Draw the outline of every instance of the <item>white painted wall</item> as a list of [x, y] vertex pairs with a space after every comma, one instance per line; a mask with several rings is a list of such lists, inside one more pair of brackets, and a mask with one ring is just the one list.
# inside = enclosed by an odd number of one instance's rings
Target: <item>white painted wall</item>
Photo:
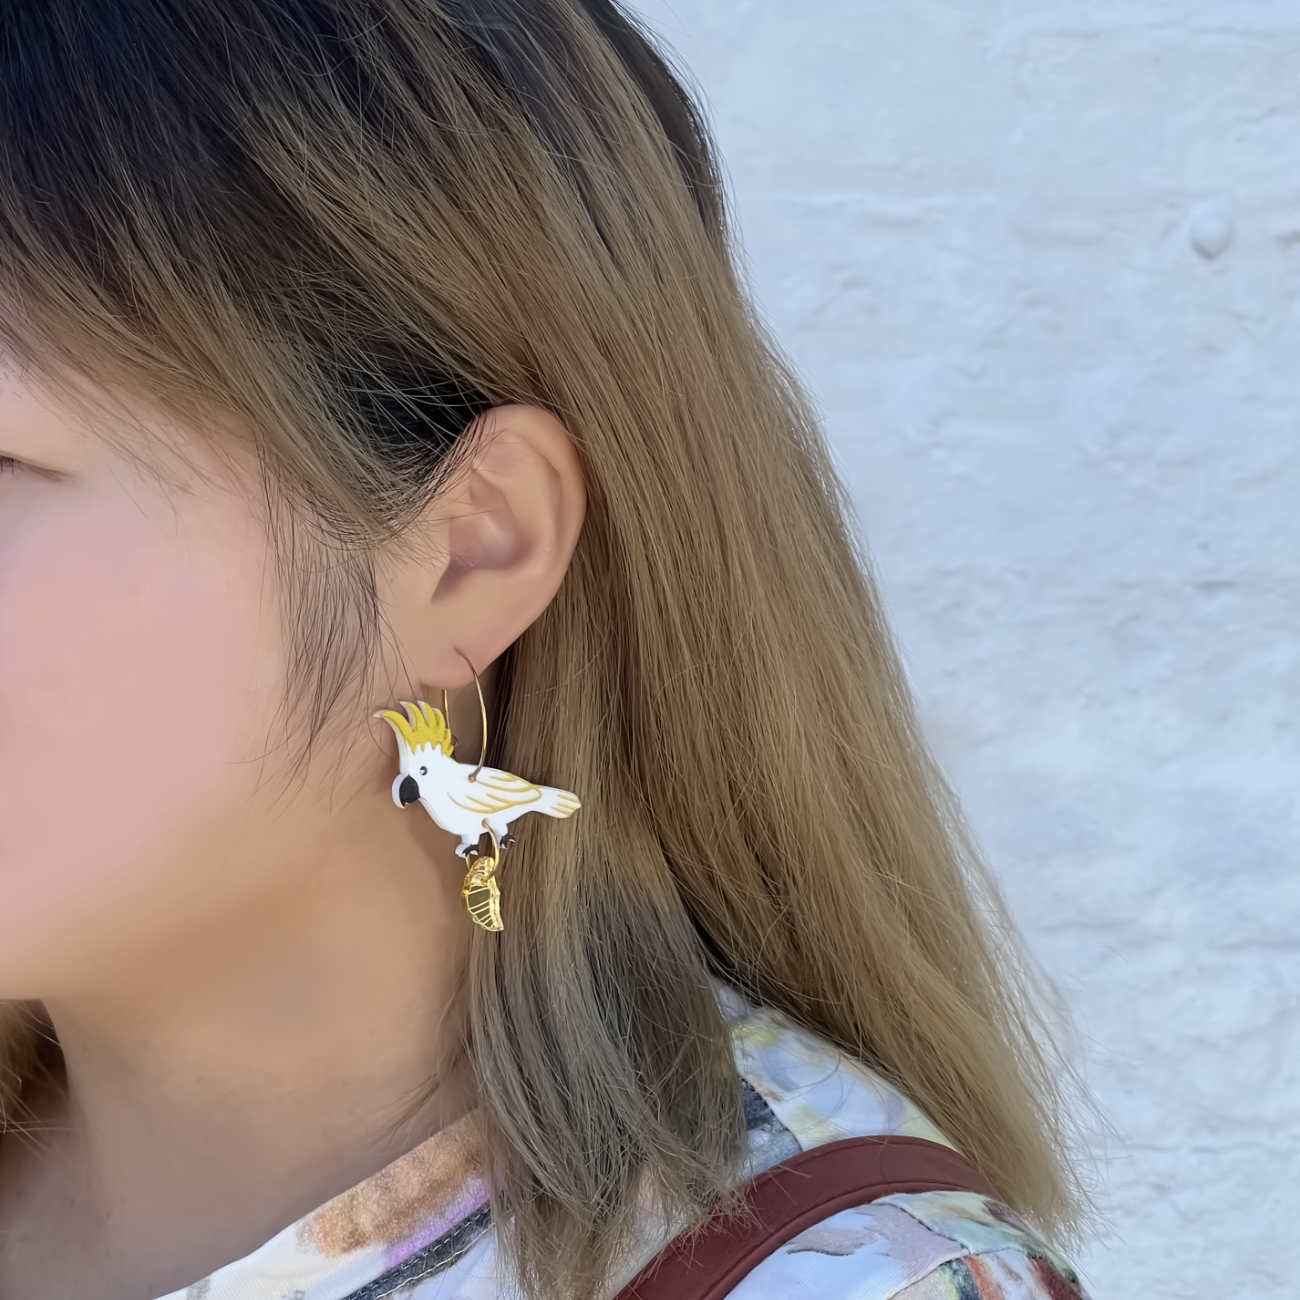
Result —
[[930, 733], [1041, 960], [1066, 991], [1086, 1037], [1094, 1088], [1119, 1132], [1100, 1170], [1111, 1234], [1081, 1259], [1097, 1300], [1280, 1300], [1298, 1292], [1293, 1253], [1300, 1240], [1300, 873], [1297, 860], [1300, 535], [1300, 3], [1248, 0], [643, 0], [638, 6], [680, 54], [710, 101], [760, 302], [820, 402], [877, 563]]

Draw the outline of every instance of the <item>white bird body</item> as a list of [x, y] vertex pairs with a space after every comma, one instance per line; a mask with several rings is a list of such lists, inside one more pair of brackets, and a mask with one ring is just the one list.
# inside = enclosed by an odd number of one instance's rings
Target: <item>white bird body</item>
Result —
[[497, 841], [508, 840], [510, 823], [529, 811], [564, 819], [577, 811], [581, 804], [572, 792], [533, 783], [499, 769], [468, 765], [454, 759], [452, 738], [442, 713], [425, 703], [403, 703], [407, 718], [389, 710], [377, 715], [391, 724], [399, 742], [399, 773], [393, 784], [393, 799], [401, 808], [417, 800], [437, 825], [461, 838], [457, 852], [464, 855], [475, 851], [482, 835], [489, 830]]

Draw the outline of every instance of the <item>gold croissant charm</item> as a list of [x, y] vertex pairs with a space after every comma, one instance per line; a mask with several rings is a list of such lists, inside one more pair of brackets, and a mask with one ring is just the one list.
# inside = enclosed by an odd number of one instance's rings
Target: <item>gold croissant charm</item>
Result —
[[471, 862], [462, 891], [462, 896], [472, 919], [485, 930], [500, 932], [503, 928], [500, 911], [500, 891], [495, 879], [495, 872], [499, 862], [499, 841], [493, 836], [491, 856], [478, 856]]
[[[508, 826], [527, 812], [540, 812], [556, 818], [567, 818], [581, 807], [576, 795], [564, 790], [538, 785], [498, 769], [461, 763], [454, 759], [454, 743], [444, 712], [422, 702], [402, 702], [406, 717], [390, 709], [374, 715], [391, 724], [399, 744], [399, 772], [392, 786], [393, 800], [400, 808], [419, 802], [437, 825], [461, 838], [456, 852], [470, 862], [462, 894], [472, 919], [486, 930], [501, 931], [500, 892], [495, 876], [501, 852], [513, 843]], [[480, 854], [478, 847], [484, 833], [491, 839], [491, 854]]]

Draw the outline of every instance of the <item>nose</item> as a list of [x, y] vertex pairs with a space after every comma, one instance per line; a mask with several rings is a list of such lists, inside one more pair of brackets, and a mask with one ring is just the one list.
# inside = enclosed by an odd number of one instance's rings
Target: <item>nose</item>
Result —
[[414, 778], [408, 775], [401, 780], [398, 790], [399, 803], [404, 807], [418, 801], [420, 797], [419, 785]]

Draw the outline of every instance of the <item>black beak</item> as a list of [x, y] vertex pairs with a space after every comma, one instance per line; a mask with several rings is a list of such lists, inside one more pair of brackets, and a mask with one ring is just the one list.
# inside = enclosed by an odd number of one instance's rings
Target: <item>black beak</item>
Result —
[[415, 779], [408, 775], [401, 780], [398, 792], [400, 802], [403, 807], [407, 806], [418, 801], [420, 797], [419, 786]]

